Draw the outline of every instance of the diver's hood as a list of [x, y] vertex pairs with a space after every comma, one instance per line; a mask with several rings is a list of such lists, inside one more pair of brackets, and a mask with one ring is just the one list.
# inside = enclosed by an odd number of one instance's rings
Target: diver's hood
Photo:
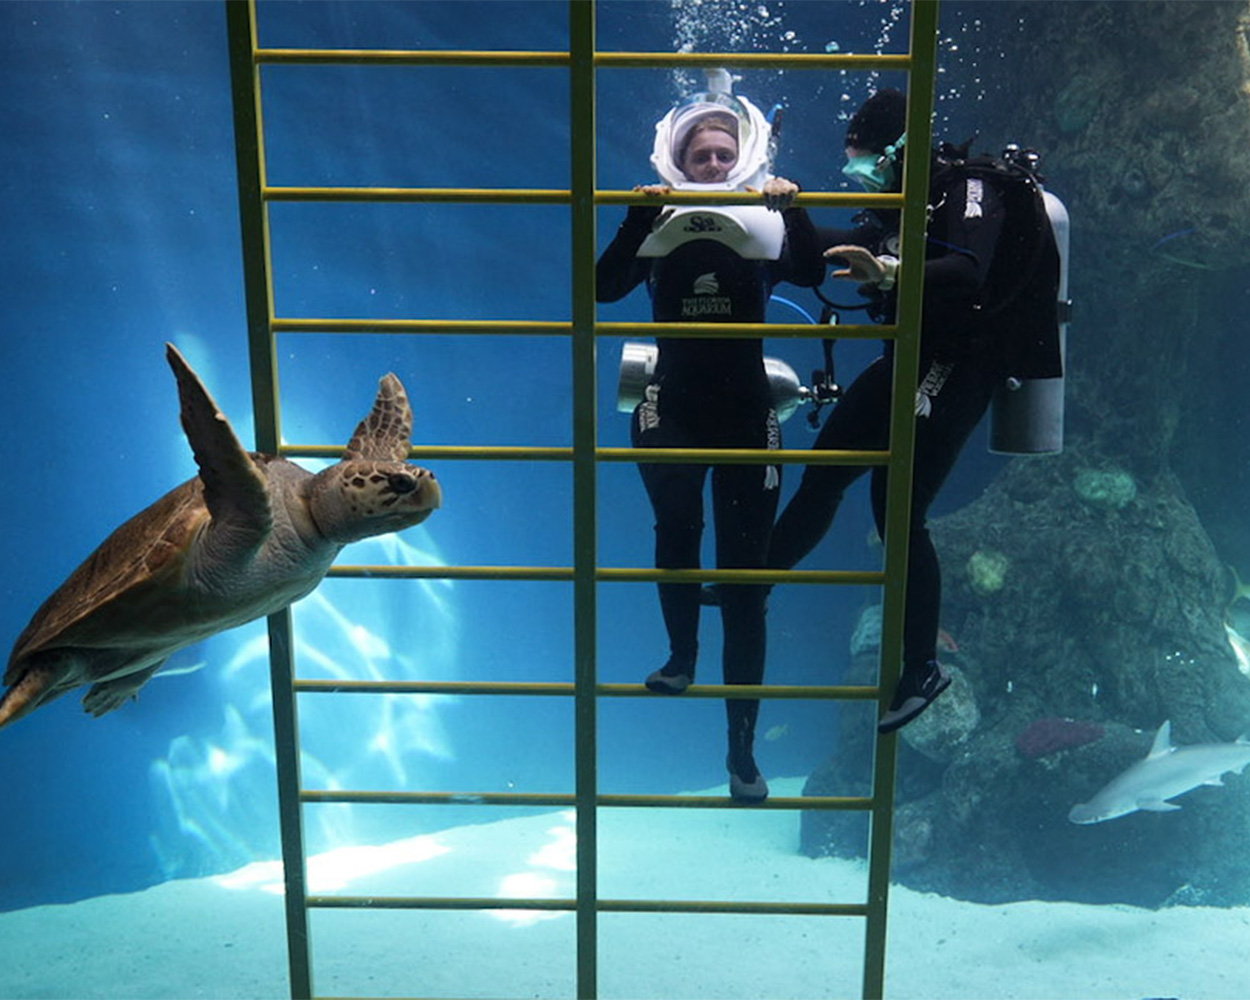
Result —
[[[759, 189], [768, 178], [771, 166], [769, 153], [771, 128], [763, 113], [746, 98], [718, 92], [707, 92], [697, 94], [668, 112], [656, 125], [655, 143], [651, 161], [659, 177], [674, 189], [695, 191], [732, 192], [749, 186]], [[738, 161], [725, 182], [709, 184], [690, 181], [675, 162], [674, 154], [692, 127], [705, 115], [731, 113], [738, 121]]]

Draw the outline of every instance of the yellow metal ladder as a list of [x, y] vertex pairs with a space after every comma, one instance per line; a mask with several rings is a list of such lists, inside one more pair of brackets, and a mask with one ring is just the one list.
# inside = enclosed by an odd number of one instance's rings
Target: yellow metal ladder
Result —
[[[528, 333], [571, 338], [573, 429], [571, 448], [463, 447], [413, 448], [414, 459], [568, 461], [573, 471], [573, 565], [569, 567], [457, 567], [335, 566], [332, 576], [568, 581], [573, 587], [575, 664], [573, 683], [311, 681], [296, 679], [290, 610], [271, 616], [269, 630], [291, 995], [313, 997], [308, 910], [315, 908], [571, 910], [576, 916], [577, 997], [598, 997], [597, 915], [604, 912], [707, 913], [855, 916], [866, 919], [862, 995], [883, 997], [896, 737], [879, 739], [871, 797], [773, 797], [758, 809], [866, 810], [871, 816], [867, 899], [861, 904], [614, 900], [598, 896], [597, 812], [601, 807], [734, 808], [726, 798], [600, 794], [596, 771], [598, 698], [648, 696], [643, 686], [599, 684], [596, 665], [596, 585], [605, 581], [794, 582], [880, 585], [884, 590], [880, 686], [693, 686], [686, 696], [885, 700], [900, 668], [914, 431], [913, 398], [919, 363], [919, 333], [928, 158], [906, 158], [903, 195], [802, 194], [798, 203], [807, 206], [871, 206], [904, 209], [897, 326], [840, 326], [839, 337], [893, 338], [896, 342], [892, 423], [889, 452], [650, 450], [599, 447], [596, 420], [596, 337], [656, 335], [656, 324], [597, 323], [594, 297], [595, 207], [638, 203], [636, 193], [596, 190], [596, 69], [613, 67], [714, 67], [825, 70], [902, 70], [910, 73], [907, 131], [912, 149], [929, 148], [936, 57], [937, 0], [913, 0], [909, 55], [814, 55], [611, 53], [596, 51], [594, 0], [569, 0], [569, 52], [504, 52], [264, 49], [258, 45], [255, 0], [226, 0], [257, 450], [294, 457], [333, 456], [339, 448], [280, 444], [276, 335], [282, 333], [316, 332], [423, 334]], [[378, 693], [560, 696], [574, 699], [576, 769], [573, 794], [471, 793], [473, 801], [492, 805], [573, 807], [576, 817], [576, 897], [568, 899], [319, 896], [308, 893], [303, 835], [304, 803], [443, 803], [464, 801], [465, 794], [304, 790], [300, 777], [297, 697], [354, 691]], [[356, 64], [567, 67], [570, 76], [571, 190], [432, 189], [272, 187], [266, 182], [260, 82], [263, 65]], [[275, 316], [271, 273], [268, 204], [277, 201], [521, 203], [569, 205], [572, 224], [572, 322], [317, 319]], [[727, 570], [668, 571], [602, 567], [597, 564], [597, 467], [599, 462], [636, 462], [649, 461], [888, 465], [887, 526], [883, 572]], [[821, 337], [824, 328], [794, 324], [715, 324], [715, 337]], [[672, 202], [751, 203], [758, 196], [674, 194]], [[700, 336], [700, 326], [663, 328], [665, 336]]]

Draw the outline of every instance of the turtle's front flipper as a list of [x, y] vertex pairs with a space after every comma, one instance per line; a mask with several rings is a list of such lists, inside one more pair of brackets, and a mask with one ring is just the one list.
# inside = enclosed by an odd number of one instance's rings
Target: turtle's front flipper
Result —
[[233, 549], [245, 549], [259, 545], [269, 535], [273, 520], [265, 478], [237, 438], [229, 422], [189, 364], [172, 344], [167, 344], [167, 359], [177, 379], [181, 404], [181, 423], [193, 451], [204, 487], [205, 502], [212, 517], [214, 532], [229, 537], [228, 545]]
[[410, 448], [412, 424], [412, 411], [404, 386], [396, 375], [389, 373], [381, 379], [373, 407], [370, 413], [359, 425], [344, 451], [343, 462], [359, 459], [395, 462], [405, 462]]
[[120, 707], [127, 701], [136, 696], [138, 690], [167, 662], [163, 659], [152, 666], [106, 681], [94, 684], [83, 698], [84, 709], [96, 718]]
[[63, 692], [64, 688], [57, 691], [57, 682], [64, 672], [63, 668], [53, 665], [36, 665], [28, 667], [11, 685], [0, 700], [0, 728], [26, 715], [43, 703]]

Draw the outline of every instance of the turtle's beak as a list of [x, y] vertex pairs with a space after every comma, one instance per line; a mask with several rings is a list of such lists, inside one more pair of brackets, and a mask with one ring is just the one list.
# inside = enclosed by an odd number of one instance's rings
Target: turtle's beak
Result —
[[398, 491], [412, 494], [403, 500], [404, 506], [411, 511], [422, 513], [422, 520], [442, 505], [442, 491], [439, 483], [432, 472], [423, 468], [413, 469], [414, 476], [395, 478], [404, 480], [404, 488]]
[[442, 492], [440, 484], [432, 473], [427, 472], [421, 478], [419, 485], [419, 490], [422, 496], [422, 501], [430, 511], [442, 507]]

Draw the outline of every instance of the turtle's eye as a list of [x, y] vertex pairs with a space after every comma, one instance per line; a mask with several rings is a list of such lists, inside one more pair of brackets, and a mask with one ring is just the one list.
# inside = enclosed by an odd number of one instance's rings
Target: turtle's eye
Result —
[[413, 492], [417, 487], [417, 482], [416, 478], [406, 473], [393, 473], [388, 476], [388, 485], [396, 494], [405, 494]]

